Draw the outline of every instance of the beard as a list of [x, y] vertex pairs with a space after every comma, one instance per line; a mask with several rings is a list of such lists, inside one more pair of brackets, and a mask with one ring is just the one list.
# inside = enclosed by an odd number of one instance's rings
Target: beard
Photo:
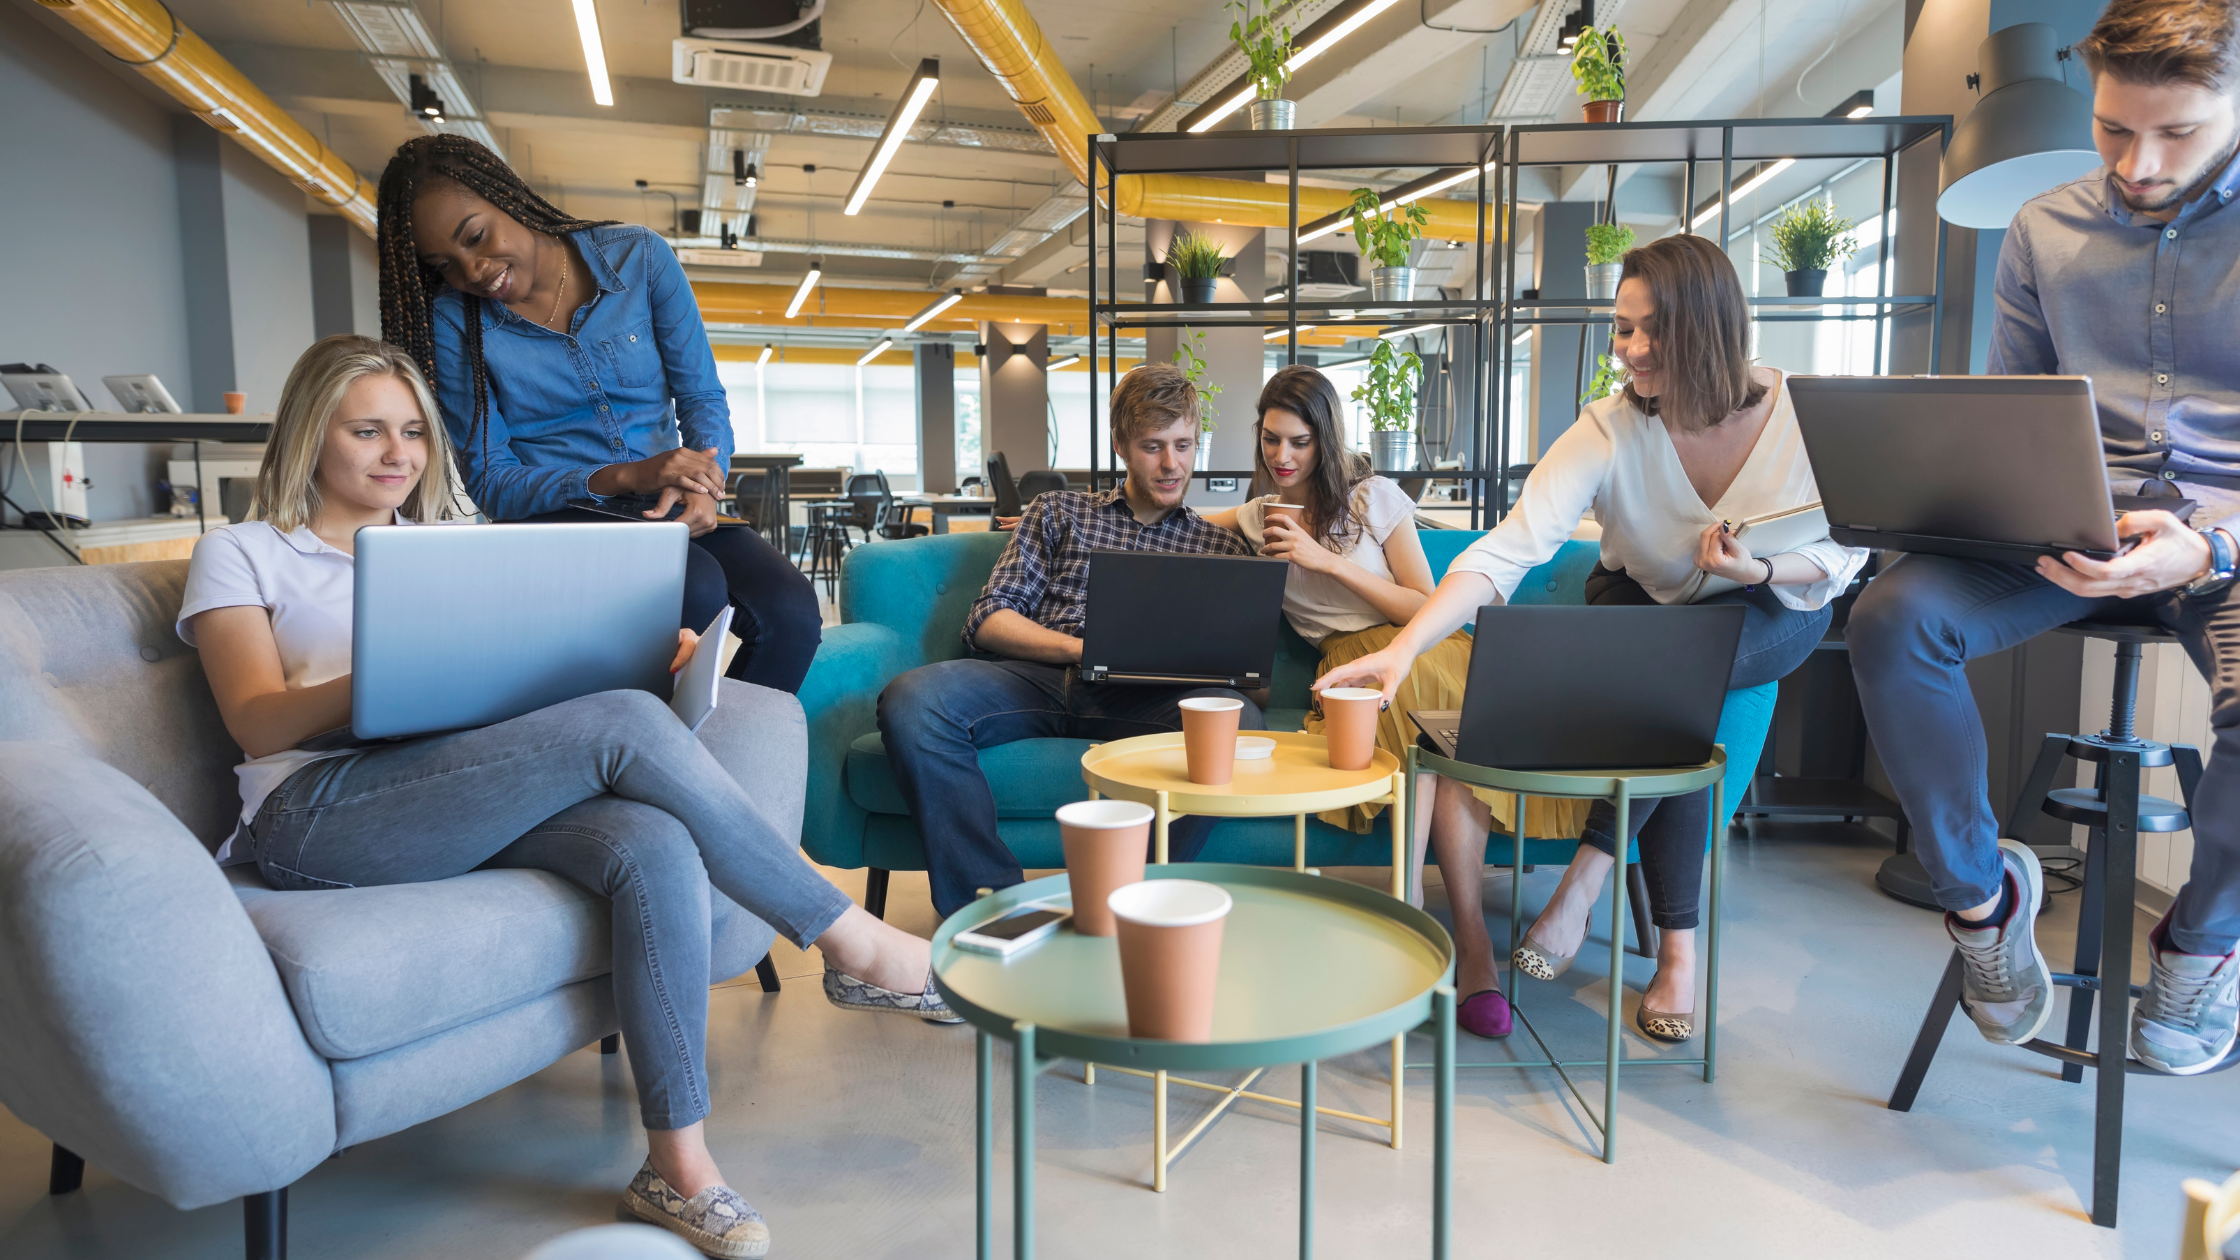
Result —
[[2217, 154], [2183, 176], [2168, 181], [2167, 190], [2143, 199], [2136, 199], [2123, 192], [2119, 183], [2117, 187], [2118, 198], [2129, 211], [2145, 213], [2160, 213], [2194, 198], [2222, 171], [2240, 149], [2240, 127], [2236, 127]]

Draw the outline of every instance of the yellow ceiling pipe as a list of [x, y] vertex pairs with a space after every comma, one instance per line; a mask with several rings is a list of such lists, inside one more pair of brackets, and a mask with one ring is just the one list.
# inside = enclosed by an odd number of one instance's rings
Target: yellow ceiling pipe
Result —
[[117, 59], [130, 65], [212, 126], [225, 133], [315, 197], [371, 235], [376, 224], [375, 187], [328, 148], [157, 0], [38, 0]]
[[[968, 293], [938, 316], [931, 324], [970, 324], [985, 320], [1023, 323], [1088, 325], [1087, 299]], [[820, 285], [803, 309], [805, 314], [820, 317], [868, 317], [908, 320], [941, 295], [936, 292], [856, 288]], [[691, 283], [704, 317], [726, 323], [783, 314], [798, 286], [791, 284], [767, 284], [695, 280]]]
[[[1090, 185], [1085, 146], [1087, 136], [1104, 132], [1104, 126], [1061, 64], [1023, 0], [932, 0], [1080, 183]], [[1287, 186], [1181, 175], [1123, 175], [1114, 184], [1118, 212], [1132, 217], [1284, 228], [1290, 222]], [[1474, 240], [1477, 233], [1477, 204], [1445, 199], [1425, 199], [1417, 203], [1430, 214], [1424, 235], [1447, 240]], [[1342, 190], [1300, 187], [1300, 223], [1343, 209], [1349, 200]]]

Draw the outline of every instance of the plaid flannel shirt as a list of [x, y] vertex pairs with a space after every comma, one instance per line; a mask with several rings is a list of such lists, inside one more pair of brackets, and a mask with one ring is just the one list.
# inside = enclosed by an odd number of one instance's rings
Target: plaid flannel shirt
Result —
[[973, 603], [962, 633], [967, 650], [974, 649], [977, 631], [992, 613], [1006, 608], [1058, 633], [1080, 637], [1083, 630], [1091, 550], [1101, 549], [1237, 556], [1254, 554], [1243, 537], [1208, 522], [1184, 505], [1153, 525], [1141, 525], [1119, 489], [1104, 492], [1053, 492], [1040, 495], [1028, 506], [979, 598]]

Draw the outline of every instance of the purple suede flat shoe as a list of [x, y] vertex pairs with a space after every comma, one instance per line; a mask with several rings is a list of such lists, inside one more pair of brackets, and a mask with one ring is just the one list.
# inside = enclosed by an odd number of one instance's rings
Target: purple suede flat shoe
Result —
[[1513, 1018], [1510, 1003], [1499, 990], [1484, 990], [1466, 997], [1458, 1006], [1456, 1012], [1456, 1024], [1464, 1030], [1483, 1038], [1499, 1038], [1508, 1036], [1513, 1030]]

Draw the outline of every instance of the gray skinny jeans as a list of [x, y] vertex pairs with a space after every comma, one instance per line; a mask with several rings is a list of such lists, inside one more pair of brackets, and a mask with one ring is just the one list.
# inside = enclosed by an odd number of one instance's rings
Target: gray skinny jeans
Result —
[[635, 690], [583, 696], [491, 727], [373, 747], [305, 766], [272, 793], [250, 824], [249, 835], [259, 870], [275, 889], [308, 890], [435, 881], [485, 867], [544, 869], [613, 901], [613, 989], [647, 1129], [670, 1130], [696, 1123], [710, 1111], [705, 1054], [711, 885], [805, 948], [853, 903], [816, 872], [661, 699]]

